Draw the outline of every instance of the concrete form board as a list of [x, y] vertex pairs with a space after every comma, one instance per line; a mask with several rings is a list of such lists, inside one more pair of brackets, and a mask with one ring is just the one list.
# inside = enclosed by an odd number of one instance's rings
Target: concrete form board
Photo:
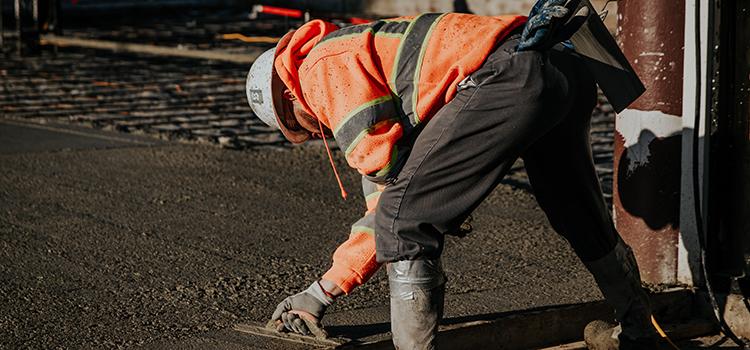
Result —
[[644, 281], [655, 284], [673, 284], [677, 282], [677, 248], [679, 231], [680, 189], [680, 129], [681, 101], [683, 21], [679, 4], [636, 0], [619, 2], [618, 12], [618, 41], [624, 53], [647, 88], [646, 92], [616, 119], [613, 197], [615, 224], [622, 236], [634, 249]]
[[[589, 321], [596, 319], [611, 320], [612, 310], [602, 301], [567, 305], [562, 305], [502, 314], [466, 321], [448, 319], [440, 328], [437, 341], [440, 349], [486, 348], [490, 343], [494, 349], [521, 349], [538, 348], [575, 341], [581, 339], [582, 330]], [[669, 335], [674, 339], [683, 339], [715, 333], [715, 327], [711, 322], [693, 318], [693, 293], [687, 290], [675, 290], [657, 294], [652, 297], [655, 315], [660, 321]], [[260, 325], [242, 324], [234, 327], [238, 332], [264, 336], [287, 342], [305, 344], [311, 347], [322, 347], [342, 349], [392, 349], [391, 339], [388, 332], [361, 338], [348, 339], [346, 334], [338, 334], [327, 340], [278, 333], [267, 329]], [[575, 346], [556, 348], [563, 349], [580, 348]]]

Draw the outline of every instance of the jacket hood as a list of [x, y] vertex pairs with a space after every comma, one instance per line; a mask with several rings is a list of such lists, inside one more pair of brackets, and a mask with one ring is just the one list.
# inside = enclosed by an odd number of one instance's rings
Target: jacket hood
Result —
[[331, 23], [320, 20], [314, 20], [305, 24], [298, 29], [285, 35], [291, 37], [285, 47], [281, 48], [281, 52], [276, 53], [277, 56], [274, 63], [275, 70], [282, 81], [302, 105], [306, 112], [314, 116], [308, 104], [304, 99], [301, 90], [299, 78], [299, 69], [304, 60], [312, 49], [317, 44], [328, 34], [341, 28]]

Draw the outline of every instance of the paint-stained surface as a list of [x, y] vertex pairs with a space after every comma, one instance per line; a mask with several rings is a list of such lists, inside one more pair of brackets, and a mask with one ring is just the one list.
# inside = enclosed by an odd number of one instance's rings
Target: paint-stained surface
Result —
[[[634, 249], [644, 281], [656, 284], [675, 283], [679, 218], [680, 182], [680, 160], [679, 155], [681, 140], [679, 135], [666, 138], [652, 138], [648, 144], [634, 146], [647, 149], [650, 154], [645, 165], [633, 166], [626, 147], [624, 138], [616, 132], [615, 143], [615, 180], [613, 184], [614, 193], [613, 198], [615, 222], [619, 232]], [[650, 131], [644, 130], [641, 135], [648, 135]], [[647, 139], [651, 137], [640, 137]]]
[[616, 119], [615, 153], [614, 157], [615, 177], [613, 188], [615, 222], [618, 230], [627, 242], [633, 246], [639, 263], [643, 279], [651, 284], [674, 283], [676, 279], [677, 251], [679, 224], [681, 128], [682, 92], [684, 4], [680, 3], [639, 0], [625, 0], [618, 3], [618, 43], [647, 88], [646, 92]]
[[624, 53], [648, 89], [630, 108], [641, 110], [658, 110], [666, 114], [680, 116], [682, 112], [682, 83], [683, 63], [684, 3], [667, 1], [624, 0], [619, 2], [618, 25], [617, 39]]

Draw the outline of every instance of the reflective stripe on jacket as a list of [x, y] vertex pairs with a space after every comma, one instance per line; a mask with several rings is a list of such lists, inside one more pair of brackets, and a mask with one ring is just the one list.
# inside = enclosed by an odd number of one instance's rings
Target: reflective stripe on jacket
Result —
[[452, 13], [448, 14], [432, 14], [383, 20], [336, 30], [334, 25], [320, 20], [308, 22], [294, 33], [288, 46], [277, 58], [275, 65], [280, 77], [307, 111], [331, 129], [349, 164], [372, 181], [382, 183], [397, 171], [400, 163], [405, 160], [415, 128], [429, 120], [437, 111], [454, 97], [457, 84], [482, 65], [485, 59], [506, 35], [525, 22], [525, 16], [510, 16], [490, 17]]
[[366, 282], [381, 266], [376, 260], [374, 222], [379, 198], [384, 189], [384, 185], [378, 185], [369, 181], [364, 176], [361, 182], [367, 208], [365, 215], [351, 226], [349, 238], [337, 248], [333, 255], [333, 263], [330, 269], [321, 277], [334, 283], [347, 294], [354, 288]]
[[384, 188], [382, 182], [398, 170], [399, 162], [405, 158], [416, 130], [454, 97], [458, 83], [480, 67], [499, 42], [512, 31], [525, 23], [526, 18], [522, 16], [485, 17], [461, 14], [426, 14], [420, 16], [389, 19], [339, 29], [333, 24], [319, 20], [308, 22], [294, 33], [288, 46], [278, 57], [275, 63], [276, 71], [307, 112], [319, 119], [332, 131], [349, 164], [363, 174], [363, 188], [367, 204], [366, 215], [353, 225], [349, 237], [334, 253], [332, 266], [322, 278], [336, 283], [346, 294], [368, 280], [380, 267], [375, 258], [374, 220], [378, 199]]

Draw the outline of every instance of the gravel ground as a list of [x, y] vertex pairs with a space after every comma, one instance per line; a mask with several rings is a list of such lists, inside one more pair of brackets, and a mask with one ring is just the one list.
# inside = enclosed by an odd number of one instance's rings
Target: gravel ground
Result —
[[[231, 326], [240, 322], [263, 322], [282, 297], [300, 290], [327, 269], [332, 251], [347, 237], [348, 227], [364, 210], [363, 198], [355, 193], [359, 186], [355, 172], [344, 172], [344, 183], [353, 194], [347, 202], [341, 200], [323, 150], [317, 145], [285, 149], [265, 148], [231, 151], [209, 146], [166, 143], [152, 144], [121, 142], [114, 144], [86, 143], [86, 133], [49, 133], [45, 147], [38, 146], [41, 137], [12, 137], [20, 132], [0, 122], [0, 182], [0, 348], [112, 348], [142, 345], [151, 348], [191, 347], [233, 348]], [[593, 300], [600, 297], [592, 281], [565, 242], [552, 232], [527, 189], [504, 183], [475, 213], [475, 232], [465, 239], [449, 239], [444, 260], [449, 277], [447, 317], [455, 317], [523, 309], [537, 306]], [[387, 321], [387, 285], [383, 272], [332, 307], [329, 319], [334, 325], [375, 324]], [[256, 340], [250, 348], [272, 348], [279, 345]], [[339, 168], [345, 169], [341, 154], [336, 153]]]
[[[66, 48], [34, 58], [17, 58], [7, 46], [0, 67], [0, 278], [0, 348], [154, 348], [287, 349], [291, 345], [240, 335], [230, 329], [236, 323], [265, 321], [279, 300], [304, 288], [328, 268], [333, 250], [348, 236], [349, 226], [365, 209], [355, 172], [345, 170], [342, 178], [351, 195], [347, 202], [342, 201], [323, 149], [317, 144], [294, 148], [279, 140], [278, 134], [260, 127], [244, 101], [243, 78], [248, 67], [177, 59], [145, 57]], [[470, 317], [555, 304], [588, 301], [601, 298], [591, 279], [565, 242], [553, 232], [535, 202], [521, 163], [475, 213], [474, 233], [463, 239], [449, 238], [443, 260], [449, 279], [446, 312], [448, 318]], [[240, 52], [266, 47], [221, 39], [222, 33], [279, 35], [280, 22], [250, 23], [239, 17], [193, 15], [151, 21], [151, 26], [138, 23], [76, 23], [68, 28], [68, 34], [92, 38]], [[387, 283], [383, 272], [334, 305], [325, 321], [335, 329], [367, 331], [387, 329]], [[593, 116], [592, 142], [597, 168], [607, 193], [611, 191], [612, 109], [602, 98]], [[63, 122], [127, 132], [119, 133], [56, 124]], [[44, 128], [17, 125], [22, 121], [51, 124]], [[339, 152], [335, 152], [339, 170], [347, 168]], [[132, 135], [144, 133], [174, 142]], [[241, 149], [227, 151], [214, 145]]]

